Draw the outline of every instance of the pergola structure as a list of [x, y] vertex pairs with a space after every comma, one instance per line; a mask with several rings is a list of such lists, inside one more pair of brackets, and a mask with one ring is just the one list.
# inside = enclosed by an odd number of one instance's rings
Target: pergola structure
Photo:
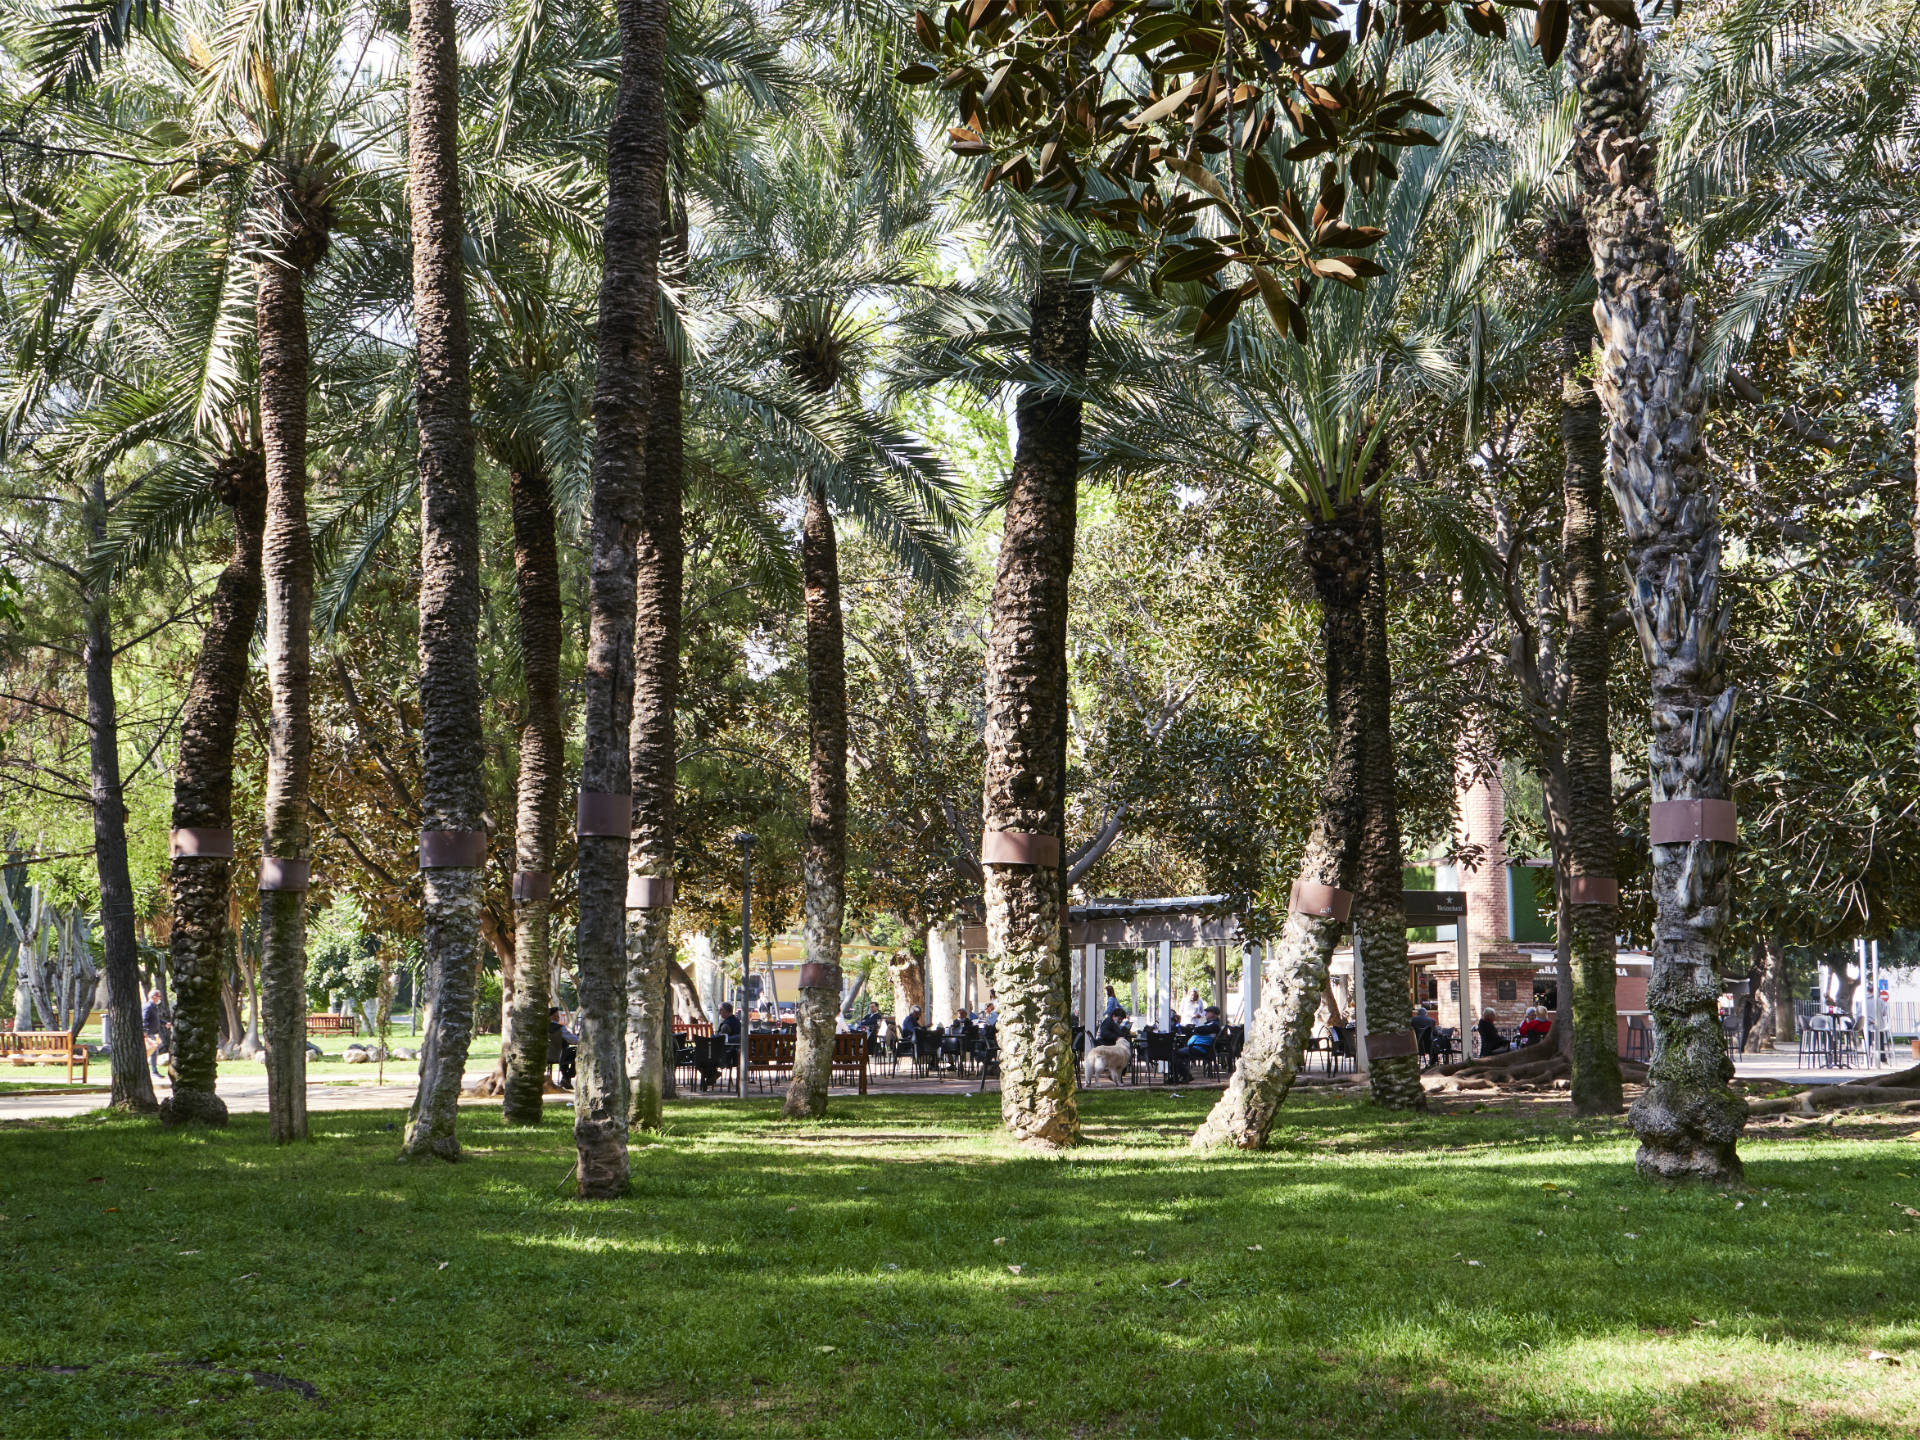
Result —
[[[1149, 953], [1143, 1018], [1158, 1028], [1166, 1028], [1176, 1020], [1172, 965], [1173, 948], [1207, 948], [1213, 950], [1213, 1003], [1221, 1007], [1224, 1020], [1244, 1019], [1258, 1009], [1266, 944], [1257, 960], [1252, 953], [1256, 943], [1246, 940], [1231, 897], [1220, 894], [1093, 903], [1068, 907], [1068, 937], [1072, 956], [1072, 1009], [1086, 1023], [1096, 1017], [1104, 987], [1106, 949], [1139, 949]], [[1456, 929], [1459, 972], [1465, 978], [1469, 1009], [1475, 1002], [1474, 968], [1466, 921], [1467, 895], [1457, 891], [1404, 891], [1408, 928], [1450, 924]], [[1228, 946], [1243, 950], [1242, 1016], [1226, 1016]], [[971, 924], [960, 929], [960, 949], [969, 961], [987, 951], [986, 927]], [[1358, 972], [1365, 963], [1356, 946], [1355, 967]]]

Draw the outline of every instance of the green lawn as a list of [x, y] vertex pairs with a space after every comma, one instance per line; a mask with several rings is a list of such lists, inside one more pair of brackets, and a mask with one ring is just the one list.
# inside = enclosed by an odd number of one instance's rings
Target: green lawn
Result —
[[1920, 1431], [1920, 1151], [1904, 1124], [1751, 1141], [1749, 1192], [1659, 1191], [1634, 1179], [1622, 1129], [1504, 1112], [1388, 1120], [1353, 1100], [1297, 1098], [1270, 1153], [1194, 1161], [1180, 1144], [1206, 1097], [1135, 1091], [1088, 1098], [1089, 1145], [1065, 1159], [1030, 1157], [998, 1139], [992, 1097], [838, 1097], [827, 1125], [780, 1123], [770, 1102], [683, 1105], [663, 1140], [636, 1149], [632, 1200], [587, 1205], [563, 1199], [571, 1156], [561, 1111], [539, 1132], [505, 1131], [490, 1108], [462, 1113], [470, 1159], [460, 1166], [396, 1162], [395, 1114], [316, 1114], [313, 1145], [271, 1151], [258, 1116], [217, 1135], [180, 1136], [109, 1118], [0, 1126], [0, 1229], [11, 1304], [0, 1334], [0, 1411], [7, 1436], [46, 1435], [1365, 1435], [1901, 1436]]

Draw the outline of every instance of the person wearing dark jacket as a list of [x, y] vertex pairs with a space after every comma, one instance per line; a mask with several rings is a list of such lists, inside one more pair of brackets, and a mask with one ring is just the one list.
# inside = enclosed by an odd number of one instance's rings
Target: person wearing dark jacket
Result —
[[559, 1067], [561, 1089], [572, 1089], [574, 1084], [578, 1036], [563, 1024], [559, 1007], [549, 1007], [548, 1064]]
[[142, 1012], [142, 1027], [145, 1047], [153, 1074], [159, 1074], [157, 1056], [163, 1048], [170, 1053], [171, 1016], [161, 991], [154, 988]]
[[1500, 1033], [1495, 1022], [1495, 1011], [1488, 1007], [1483, 1012], [1476, 1028], [1480, 1041], [1480, 1053], [1482, 1057], [1504, 1052], [1509, 1048], [1505, 1039]]

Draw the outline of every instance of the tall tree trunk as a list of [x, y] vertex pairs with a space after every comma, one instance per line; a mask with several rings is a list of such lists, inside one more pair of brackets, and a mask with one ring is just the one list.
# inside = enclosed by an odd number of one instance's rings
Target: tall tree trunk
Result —
[[516, 598], [524, 689], [517, 800], [516, 873], [546, 879], [523, 882], [514, 902], [515, 951], [512, 1019], [505, 1042], [504, 1117], [510, 1123], [539, 1124], [544, 1113], [552, 927], [551, 889], [556, 829], [564, 786], [565, 747], [559, 686], [563, 623], [554, 508], [549, 477], [534, 446], [525, 461], [510, 470], [510, 491], [515, 550]]
[[639, 897], [655, 903], [628, 909], [627, 1059], [632, 1085], [630, 1123], [648, 1129], [658, 1128], [673, 1069], [672, 1014], [669, 977], [673, 956], [671, 880], [674, 872], [677, 765], [676, 721], [683, 589], [681, 367], [668, 344], [653, 346], [643, 502], [637, 544], [634, 709], [630, 751], [635, 816], [628, 858], [629, 875], [666, 882], [665, 892]]
[[[1353, 892], [1365, 815], [1362, 776], [1366, 724], [1364, 599], [1372, 582], [1364, 519], [1357, 506], [1305, 526], [1303, 553], [1322, 607], [1322, 660], [1329, 758], [1316, 819], [1299, 868], [1298, 885]], [[1328, 969], [1345, 922], [1336, 915], [1290, 907], [1270, 971], [1263, 976], [1260, 1005], [1248, 1027], [1244, 1051], [1220, 1099], [1190, 1141], [1194, 1148], [1262, 1148], [1299, 1069], [1323, 995], [1330, 997]]]
[[[1058, 756], [1058, 728], [1067, 700], [1067, 631], [1070, 576], [1075, 539], [1081, 411], [1080, 401], [1030, 386], [1018, 401], [1018, 440], [990, 613], [986, 676], [986, 750], [983, 816], [988, 942], [998, 1001], [1003, 1123], [1014, 1136], [1042, 1147], [1066, 1146], [1077, 1142], [1076, 1064], [1063, 996], [1060, 869], [1063, 862], [1064, 800]], [[1031, 300], [1030, 358], [1036, 364], [1077, 376], [1085, 372], [1091, 329], [1092, 290], [1055, 274], [1040, 277]], [[1032, 860], [992, 859], [994, 855], [1030, 855]], [[1030, 839], [998, 840], [1008, 833]]]
[[[233, 761], [240, 699], [247, 680], [250, 647], [262, 594], [261, 552], [266, 502], [265, 460], [255, 451], [224, 457], [214, 476], [217, 495], [232, 511], [235, 535], [233, 557], [215, 584], [207, 627], [182, 714], [171, 820], [173, 828], [232, 832]], [[174, 1031], [169, 1063], [172, 1094], [161, 1106], [162, 1123], [225, 1125], [228, 1109], [215, 1092], [227, 953], [231, 857], [179, 853], [170, 866], [172, 929], [169, 941], [174, 990]]]
[[[644, 506], [644, 443], [648, 429], [666, 148], [663, 84], [666, 0], [618, 0], [622, 76], [608, 143], [608, 205], [603, 227], [604, 261], [599, 300], [590, 548], [589, 631], [584, 680], [583, 795], [630, 795], [635, 609], [635, 537]], [[602, 1199], [627, 1191], [629, 1089], [625, 1061], [626, 996], [625, 896], [630, 835], [581, 835], [578, 850], [579, 912], [575, 945], [579, 1027], [575, 1109], [578, 1195]]]
[[[421, 556], [419, 644], [422, 723], [421, 859], [424, 890], [422, 958], [431, 976], [428, 1021], [419, 1067], [419, 1086], [404, 1146], [407, 1155], [459, 1159], [458, 1102], [474, 1024], [473, 1002], [485, 857], [484, 805], [477, 632], [480, 605], [478, 511], [462, 249], [465, 235], [458, 170], [458, 51], [452, 0], [411, 0], [408, 154], [418, 381]], [[435, 831], [466, 836], [437, 855], [427, 837]]]
[[307, 1139], [305, 1012], [306, 867], [311, 856], [307, 806], [311, 764], [310, 621], [314, 567], [306, 511], [306, 453], [309, 355], [302, 269], [324, 246], [324, 238], [299, 229], [287, 255], [255, 265], [261, 415], [268, 495], [262, 554], [266, 620], [265, 649], [270, 705], [261, 884], [269, 883], [268, 870], [281, 870], [281, 888], [261, 889], [259, 978], [267, 1074], [270, 1140], [283, 1143]]
[[808, 487], [801, 552], [805, 610], [810, 752], [808, 825], [804, 861], [804, 957], [795, 1038], [795, 1062], [783, 1109], [788, 1117], [818, 1117], [826, 1113], [841, 986], [841, 934], [845, 906], [847, 714], [843, 625], [835, 527], [826, 498], [817, 487]]
[[[104, 585], [88, 591], [84, 652], [90, 767], [90, 781], [104, 969], [108, 987], [107, 1017], [111, 1038], [111, 1108], [151, 1114], [158, 1108], [145, 1054], [141, 1020], [142, 998], [125, 825], [126, 817], [118, 751], [117, 705], [114, 690], [110, 597]], [[90, 529], [96, 547], [104, 540], [107, 500], [103, 475], [96, 471], [90, 488]]]
[[[1655, 186], [1655, 146], [1643, 137], [1650, 115], [1641, 33], [1594, 16], [1577, 50], [1575, 72], [1582, 99], [1575, 155], [1588, 196], [1588, 224], [1598, 289], [1595, 314], [1602, 345], [1595, 384], [1609, 421], [1607, 480], [1623, 516], [1632, 582], [1628, 602], [1652, 679], [1651, 797], [1654, 815], [1707, 835], [1652, 845], [1656, 914], [1649, 999], [1655, 1027], [1655, 1052], [1646, 1087], [1628, 1117], [1641, 1141], [1636, 1164], [1645, 1176], [1729, 1182], [1743, 1173], [1735, 1148], [1746, 1117], [1746, 1103], [1729, 1089], [1733, 1069], [1717, 1014], [1719, 960], [1730, 898], [1731, 836], [1719, 827], [1730, 802], [1735, 693], [1722, 676], [1726, 602], [1719, 593], [1720, 533], [1716, 485], [1702, 469], [1701, 420], [1706, 392], [1694, 358], [1697, 340], [1694, 300], [1682, 292], [1679, 263], [1666, 231]], [[1692, 802], [1690, 815], [1660, 809], [1677, 801]]]
[[[1570, 313], [1561, 334], [1559, 425], [1563, 448], [1562, 566], [1567, 590], [1565, 734], [1566, 795], [1564, 849], [1558, 876], [1568, 922], [1564, 927], [1572, 980], [1570, 1042], [1572, 1104], [1576, 1115], [1611, 1114], [1623, 1109], [1615, 1000], [1618, 918], [1609, 695], [1612, 597], [1609, 592], [1603, 518], [1606, 452], [1601, 401], [1587, 377], [1596, 333], [1591, 312]], [[1584, 224], [1558, 225], [1548, 239], [1556, 278], [1568, 285], [1592, 262]]]
[[1382, 519], [1377, 502], [1366, 510], [1365, 529], [1371, 576], [1363, 606], [1365, 733], [1361, 774], [1364, 816], [1352, 919], [1364, 978], [1368, 1037], [1397, 1042], [1409, 1053], [1378, 1055], [1370, 1045], [1368, 1066], [1371, 1097], [1376, 1104], [1395, 1109], [1425, 1108], [1417, 1044], [1411, 1028], [1412, 995], [1403, 900], [1404, 857], [1397, 811], [1397, 769], [1391, 729], [1392, 682], [1387, 623], [1387, 587]]

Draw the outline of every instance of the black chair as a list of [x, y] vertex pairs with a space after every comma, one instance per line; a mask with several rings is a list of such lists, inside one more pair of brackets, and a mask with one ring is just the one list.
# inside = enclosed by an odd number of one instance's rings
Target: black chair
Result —
[[997, 1079], [1000, 1075], [998, 1048], [997, 1027], [985, 1027], [979, 1043], [980, 1071], [980, 1080], [979, 1091], [983, 1093], [989, 1075]]
[[1649, 1063], [1651, 1056], [1651, 1029], [1648, 1016], [1630, 1015], [1627, 1022], [1626, 1050], [1624, 1058], [1637, 1063]]
[[1458, 1031], [1451, 1027], [1435, 1027], [1431, 1032], [1430, 1046], [1435, 1065], [1452, 1063], [1458, 1049]]
[[1175, 1051], [1178, 1047], [1176, 1037], [1172, 1033], [1153, 1030], [1145, 1034], [1145, 1055], [1150, 1081], [1153, 1074], [1158, 1072], [1164, 1080], [1171, 1067]]
[[943, 1036], [924, 1027], [915, 1032], [912, 1052], [917, 1074], [922, 1078], [938, 1067]]
[[1331, 1027], [1326, 1052], [1329, 1073], [1336, 1073], [1344, 1060], [1348, 1069], [1356, 1069], [1356, 1054], [1355, 1045], [1356, 1029], [1353, 1025]]

